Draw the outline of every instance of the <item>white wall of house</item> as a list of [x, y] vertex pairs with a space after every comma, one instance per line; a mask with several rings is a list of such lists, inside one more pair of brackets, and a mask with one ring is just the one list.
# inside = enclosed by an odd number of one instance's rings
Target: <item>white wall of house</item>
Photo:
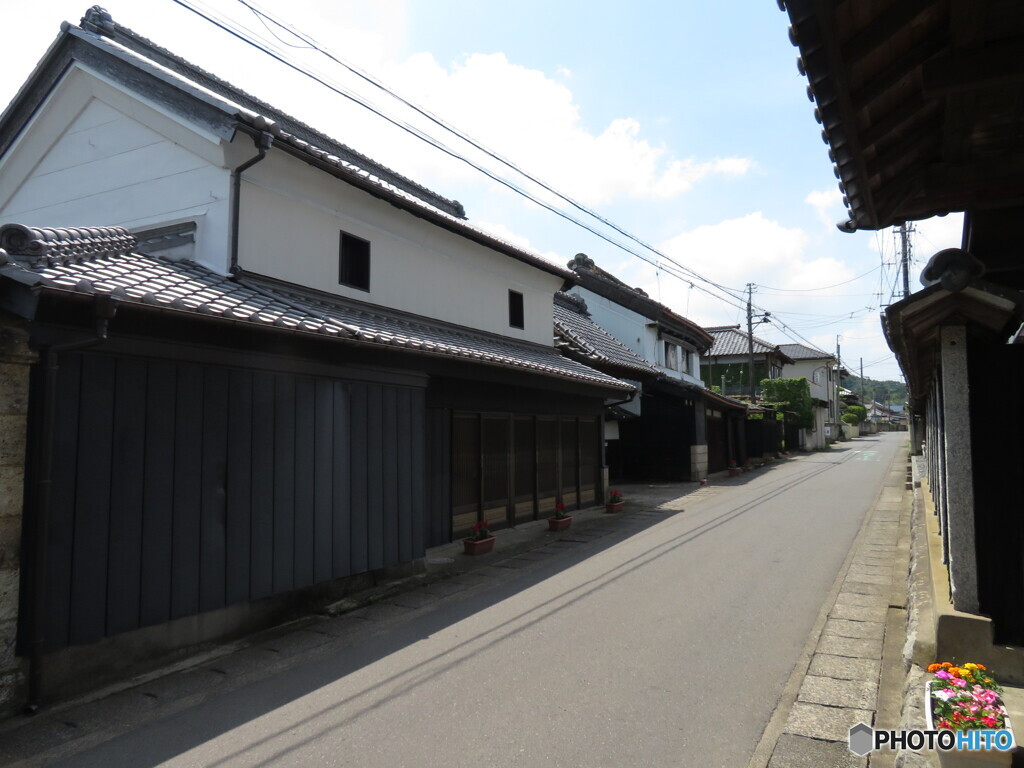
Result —
[[656, 363], [656, 327], [648, 325], [649, 321], [646, 317], [615, 302], [580, 286], [574, 286], [568, 292], [583, 299], [594, 322], [638, 355], [651, 363]]
[[222, 138], [205, 131], [76, 63], [71, 67], [0, 162], [0, 220], [32, 226], [70, 227], [119, 225], [133, 229], [192, 220], [197, 221], [196, 244], [192, 257], [219, 272], [227, 268], [226, 248], [229, 223], [230, 172], [225, 163], [225, 145]]
[[666, 376], [703, 387], [700, 375], [700, 357], [698, 353], [684, 347], [680, 343], [676, 368], [667, 367], [665, 340], [672, 343], [672, 339], [659, 338], [658, 327], [656, 322], [605, 297], [576, 285], [569, 292], [584, 299], [594, 322], [648, 362], [660, 369]]
[[[428, 223], [272, 147], [266, 158], [243, 173], [241, 197], [240, 265], [248, 271], [459, 325], [551, 346], [552, 342], [552, 301], [563, 279]], [[238, 133], [232, 142], [184, 119], [78, 63], [71, 67], [0, 162], [0, 222], [59, 227], [120, 225], [136, 230], [188, 221], [196, 221], [195, 245], [173, 255], [191, 258], [224, 274], [230, 267], [231, 169], [257, 154], [252, 138]], [[371, 242], [371, 289], [367, 292], [338, 284], [339, 239], [341, 230]], [[509, 290], [523, 294], [525, 329], [511, 328], [509, 322]]]
[[[831, 420], [836, 399], [835, 376], [833, 369], [834, 362], [829, 359], [819, 359], [815, 360], [798, 360], [793, 364], [784, 364], [782, 378], [807, 378], [811, 398], [816, 404], [815, 410], [815, 431], [805, 431], [807, 447], [815, 450], [824, 448], [829, 441], [826, 426]], [[820, 405], [822, 400], [828, 405]]]
[[[272, 149], [264, 160], [244, 173], [241, 192], [240, 266], [245, 270], [343, 296], [497, 334], [552, 346], [553, 294], [560, 289], [563, 279], [427, 222], [284, 153]], [[370, 242], [370, 287], [368, 291], [339, 284], [339, 252], [341, 231]], [[510, 289], [523, 295], [525, 329], [510, 328], [508, 306]]]

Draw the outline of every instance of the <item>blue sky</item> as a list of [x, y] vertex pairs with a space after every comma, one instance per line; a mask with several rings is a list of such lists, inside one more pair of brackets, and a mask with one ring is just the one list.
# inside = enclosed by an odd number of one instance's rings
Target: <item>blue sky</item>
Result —
[[[882, 337], [878, 307], [888, 303], [896, 273], [892, 232], [843, 234], [833, 227], [844, 215], [836, 181], [787, 34], [788, 18], [774, 2], [716, 3], [684, 1], [643, 3], [432, 0], [378, 0], [372, 3], [260, 0], [259, 6], [487, 146], [704, 277], [736, 292], [757, 283], [754, 301], [780, 321], [758, 327], [756, 334], [775, 343], [798, 341], [833, 351], [839, 335], [845, 364], [874, 378], [898, 378], [899, 370]], [[563, 264], [581, 250], [607, 269], [704, 326], [745, 321], [740, 303], [695, 278], [677, 280], [670, 265], [657, 268], [534, 205], [348, 101], [306, 81], [169, 0], [110, 1], [106, 5], [115, 20], [389, 166], [464, 204], [470, 221]], [[46, 0], [19, 8], [18, 32], [0, 51], [0, 102], [8, 102], [57, 34], [62, 19], [77, 22], [89, 3]], [[281, 47], [347, 89], [365, 95], [393, 117], [426, 124], [315, 52]], [[959, 215], [918, 224], [912, 291], [923, 261], [937, 249], [959, 245]], [[253, 13], [232, 0], [189, 0], [273, 41]], [[432, 126], [430, 130], [457, 151], [498, 167]]]

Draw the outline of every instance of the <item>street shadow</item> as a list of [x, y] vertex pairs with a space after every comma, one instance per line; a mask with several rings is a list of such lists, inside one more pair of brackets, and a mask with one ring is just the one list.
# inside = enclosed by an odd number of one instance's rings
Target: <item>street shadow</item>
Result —
[[[527, 568], [466, 590], [453, 597], [442, 597], [413, 609], [400, 596], [361, 610], [371, 612], [383, 604], [404, 608], [407, 614], [395, 620], [379, 622], [360, 619], [360, 610], [342, 617], [345, 621], [365, 624], [352, 633], [295, 656], [295, 663], [229, 690], [212, 691], [194, 704], [181, 705], [180, 711], [156, 716], [133, 731], [122, 733], [53, 765], [82, 767], [120, 765], [157, 766], [376, 663], [567, 570], [680, 513], [684, 509], [658, 510], [666, 503], [701, 491], [696, 483], [671, 486], [627, 484], [615, 486], [627, 491], [636, 511], [603, 519], [577, 532], [578, 541], [566, 536], [529, 551], [544, 554]], [[767, 480], [759, 498], [735, 505], [654, 546], [631, 559], [616, 564], [584, 584], [569, 586], [555, 597], [516, 614], [482, 632], [367, 687], [357, 689], [280, 726], [267, 728], [258, 740], [249, 740], [215, 762], [204, 763], [211, 768], [229, 763], [272, 766], [294, 750], [321, 737], [326, 731], [349, 726], [403, 695], [443, 677], [484, 650], [521, 633], [557, 612], [602, 590], [648, 564], [698, 542], [705, 535], [754, 511], [762, 504], [854, 457], [855, 446], [830, 450], [827, 462], [798, 461], [794, 472], [773, 477], [772, 469], [788, 466], [781, 464], [758, 471], [745, 481]], [[314, 731], [298, 742], [290, 741], [284, 749], [274, 749], [277, 738], [312, 727]], [[208, 672], [223, 674], [224, 660], [201, 666]], [[354, 705], [356, 710], [336, 719], [331, 713]], [[475, 579], [476, 572], [461, 573], [458, 579]], [[137, 690], [144, 697], [148, 689], [144, 684]], [[489, 565], [501, 567], [502, 560], [494, 559]], [[602, 534], [596, 538], [585, 534], [590, 530]], [[317, 621], [305, 629], [316, 632]], [[324, 626], [339, 619], [322, 619]], [[380, 690], [396, 691], [382, 697]]]

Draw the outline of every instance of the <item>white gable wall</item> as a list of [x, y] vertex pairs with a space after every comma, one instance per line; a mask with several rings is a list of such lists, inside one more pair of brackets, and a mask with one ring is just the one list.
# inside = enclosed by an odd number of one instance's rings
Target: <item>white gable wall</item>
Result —
[[693, 375], [665, 367], [664, 345], [659, 343], [657, 324], [645, 316], [605, 297], [579, 286], [575, 286], [569, 292], [584, 300], [594, 322], [651, 364], [659, 368], [667, 377], [690, 383], [703, 388], [699, 373], [700, 359], [696, 352], [681, 348], [680, 353], [688, 354]]
[[[811, 397], [816, 400], [832, 401], [835, 399], [834, 384], [831, 384], [831, 378], [829, 374], [830, 360], [799, 360], [792, 364], [784, 364], [782, 376], [786, 378], [807, 378]], [[813, 382], [816, 369], [818, 372], [818, 383]]]
[[0, 221], [51, 227], [118, 225], [136, 229], [188, 220], [197, 221], [195, 259], [214, 270], [226, 271], [229, 218], [230, 173], [224, 159], [226, 145], [219, 138], [127, 92], [101, 76], [75, 64], [63, 78], [0, 162]]
[[[241, 188], [239, 263], [243, 270], [362, 301], [544, 345], [552, 346], [553, 297], [563, 279], [431, 224], [272, 147], [265, 159], [244, 172]], [[370, 241], [370, 291], [365, 291], [338, 283], [341, 231]], [[524, 298], [525, 329], [510, 328], [508, 320], [508, 290], [520, 292]]]
[[[831, 421], [836, 394], [830, 371], [831, 361], [824, 359], [816, 360], [798, 360], [793, 364], [784, 365], [782, 374], [783, 378], [806, 378], [809, 384], [810, 394], [814, 404], [815, 428], [810, 434], [805, 430], [806, 447], [812, 449], [822, 449], [828, 444], [826, 424]], [[818, 371], [819, 384], [814, 382], [815, 371]], [[824, 407], [819, 403], [823, 401], [828, 402]]]
[[585, 301], [589, 312], [594, 322], [638, 355], [653, 365], [658, 365], [657, 350], [657, 330], [645, 316], [580, 286], [574, 286], [569, 292]]
[[[551, 346], [553, 297], [563, 279], [435, 226], [272, 147], [265, 159], [248, 169], [242, 176], [239, 257], [242, 269], [328, 292], [456, 324]], [[230, 142], [76, 63], [67, 71], [0, 162], [0, 221], [35, 226], [63, 227], [118, 225], [136, 230], [195, 220], [195, 244], [183, 254], [222, 274], [230, 268], [231, 170], [257, 154], [252, 138], [239, 133]], [[367, 292], [338, 284], [339, 239], [341, 230], [371, 242], [371, 290]], [[510, 328], [508, 320], [508, 290], [523, 293], [525, 329]]]

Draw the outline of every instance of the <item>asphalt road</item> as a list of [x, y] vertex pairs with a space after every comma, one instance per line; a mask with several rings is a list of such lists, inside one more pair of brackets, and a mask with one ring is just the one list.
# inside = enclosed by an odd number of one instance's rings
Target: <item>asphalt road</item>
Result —
[[[637, 515], [638, 524], [626, 532], [565, 545], [564, 553], [522, 556], [510, 567], [490, 567], [461, 577], [464, 589], [443, 599], [446, 581], [372, 610], [370, 614], [329, 620], [314, 631], [334, 635], [332, 651], [315, 654], [277, 674], [209, 696], [59, 761], [64, 766], [352, 766], [378, 768], [450, 766], [691, 766], [705, 768], [745, 766], [762, 733], [905, 434], [893, 433], [848, 442], [829, 452], [805, 456], [706, 489]], [[223, 660], [213, 672], [227, 676], [260, 660], [242, 653]], [[298, 632], [274, 652], [299, 653], [304, 639]], [[652, 496], [672, 497], [671, 487], [651, 488]]]

